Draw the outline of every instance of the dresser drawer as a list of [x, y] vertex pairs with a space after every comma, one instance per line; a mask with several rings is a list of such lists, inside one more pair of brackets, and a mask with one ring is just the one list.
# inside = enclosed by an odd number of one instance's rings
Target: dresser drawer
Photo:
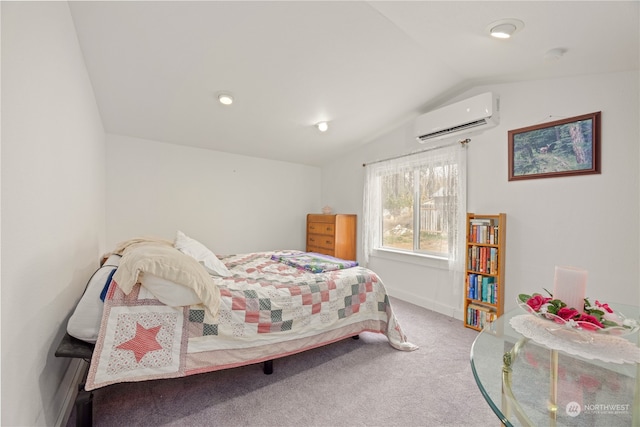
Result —
[[335, 241], [334, 236], [315, 234], [308, 234], [307, 239], [307, 248], [321, 248], [331, 250], [335, 247]]
[[317, 247], [307, 247], [307, 252], [311, 252], [321, 254], [332, 256], [334, 255], [334, 249], [328, 249]]
[[312, 234], [331, 235], [331, 236], [335, 235], [335, 224], [331, 223], [309, 222], [308, 224], [307, 233], [308, 235]]

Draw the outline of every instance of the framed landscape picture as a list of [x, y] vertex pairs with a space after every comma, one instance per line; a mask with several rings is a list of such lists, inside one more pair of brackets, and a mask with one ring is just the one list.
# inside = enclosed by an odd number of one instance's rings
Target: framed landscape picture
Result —
[[601, 111], [588, 114], [508, 131], [508, 155], [509, 181], [517, 180], [575, 175], [594, 174], [600, 173], [600, 121]]

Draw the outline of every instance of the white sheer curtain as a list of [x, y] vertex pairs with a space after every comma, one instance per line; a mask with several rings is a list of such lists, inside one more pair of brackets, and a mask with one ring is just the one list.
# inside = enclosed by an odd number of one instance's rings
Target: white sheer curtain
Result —
[[[446, 202], [442, 205], [444, 222], [443, 227], [447, 232], [448, 240], [448, 252], [449, 270], [452, 276], [453, 283], [462, 283], [464, 276], [466, 217], [466, 194], [467, 188], [466, 171], [467, 167], [466, 158], [466, 144], [455, 144], [389, 160], [366, 165], [366, 172], [364, 190], [363, 210], [364, 262], [368, 266], [370, 253], [382, 242], [382, 177], [390, 174], [403, 173], [419, 168], [440, 169], [445, 173], [445, 177], [442, 198]], [[455, 294], [459, 294], [459, 287], [455, 286]]]

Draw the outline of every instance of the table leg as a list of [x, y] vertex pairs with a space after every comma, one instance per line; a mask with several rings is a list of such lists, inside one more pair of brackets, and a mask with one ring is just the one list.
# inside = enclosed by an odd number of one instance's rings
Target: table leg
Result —
[[551, 350], [550, 355], [550, 399], [548, 407], [550, 420], [550, 426], [555, 427], [556, 425], [558, 406], [557, 407], [558, 401], [558, 354], [557, 350]]
[[522, 337], [509, 352], [504, 353], [503, 357], [502, 380], [503, 378], [502, 391], [502, 405], [503, 413], [507, 419], [509, 418], [511, 409], [513, 409], [514, 414], [523, 426], [528, 427], [535, 426], [524, 412], [513, 394], [512, 385], [512, 369], [511, 367], [523, 346], [530, 339]]
[[636, 365], [636, 380], [635, 385], [633, 405], [632, 412], [632, 426], [640, 426], [640, 363]]
[[509, 398], [508, 400], [506, 389], [510, 389], [512, 382], [512, 371], [511, 367], [512, 359], [512, 352], [506, 352], [503, 356], [503, 362], [502, 375], [503, 379], [502, 386], [502, 412], [505, 418], [508, 419], [511, 417], [509, 403]]

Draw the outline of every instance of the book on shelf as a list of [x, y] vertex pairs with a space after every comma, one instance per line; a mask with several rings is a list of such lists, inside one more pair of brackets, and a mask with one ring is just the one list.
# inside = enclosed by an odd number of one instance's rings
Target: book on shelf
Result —
[[498, 266], [497, 261], [497, 248], [490, 248], [490, 252], [489, 259], [490, 259], [489, 263], [490, 267], [489, 268], [489, 272], [494, 274], [498, 271], [497, 266]]
[[493, 304], [497, 303], [498, 287], [495, 277], [474, 273], [469, 273], [467, 277], [467, 298], [476, 300]]
[[498, 252], [497, 248], [472, 246], [468, 248], [467, 269], [483, 273], [496, 274], [498, 270]]
[[470, 219], [469, 236], [469, 241], [477, 243], [488, 244], [498, 244], [499, 232], [499, 225], [495, 223], [493, 219]]
[[469, 304], [467, 308], [466, 319], [467, 324], [481, 329], [491, 322], [493, 322], [497, 317], [496, 313], [488, 308], [481, 305], [475, 304]]
[[483, 276], [482, 278], [481, 285], [481, 300], [485, 302], [491, 302], [492, 296], [491, 283], [493, 280], [493, 278], [487, 276]]

